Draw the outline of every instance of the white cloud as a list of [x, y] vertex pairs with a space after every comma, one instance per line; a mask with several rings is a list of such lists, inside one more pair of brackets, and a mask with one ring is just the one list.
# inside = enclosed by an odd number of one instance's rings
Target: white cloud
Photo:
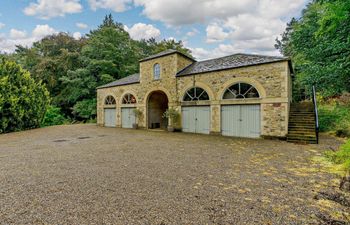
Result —
[[88, 27], [88, 25], [84, 23], [76, 23], [76, 26], [81, 29], [87, 29]]
[[0, 52], [4, 52], [9, 53], [13, 52], [16, 48], [16, 45], [20, 45], [29, 47], [32, 46], [33, 42], [39, 41], [40, 40], [46, 36], [52, 34], [57, 33], [56, 30], [47, 25], [37, 25], [32, 31], [30, 36], [28, 36], [26, 31], [22, 31], [14, 29], [10, 29], [9, 37], [7, 37], [3, 35], [0, 37]]
[[122, 12], [126, 10], [128, 5], [128, 4], [132, 3], [132, 0], [89, 0], [89, 4], [92, 10], [96, 11], [96, 10], [100, 8], [105, 9], [110, 9], [116, 12]]
[[232, 38], [236, 40], [250, 40], [262, 38], [270, 36], [277, 36], [280, 32], [284, 30], [285, 24], [281, 19], [277, 18], [265, 18], [261, 16], [255, 17], [249, 14], [242, 14], [237, 16], [228, 18], [225, 22], [224, 27], [232, 31]]
[[213, 24], [208, 25], [206, 29], [207, 35], [207, 43], [221, 42], [222, 41], [226, 39], [229, 35], [227, 32], [225, 32], [223, 28], [216, 23], [211, 23]]
[[40, 39], [48, 35], [52, 35], [51, 34], [57, 33], [55, 29], [54, 29], [48, 25], [47, 24], [45, 25], [36, 25], [36, 26], [32, 32], [32, 36], [35, 38]]
[[73, 38], [77, 40], [81, 39], [82, 36], [80, 32], [74, 32], [73, 34]]
[[209, 59], [207, 58], [212, 58], [214, 57], [210, 57], [211, 52], [203, 48], [190, 48], [191, 51], [193, 56], [198, 60]]
[[10, 32], [10, 38], [15, 39], [23, 39], [27, 37], [27, 35], [26, 31], [23, 31], [15, 29], [11, 29]]
[[193, 29], [185, 34], [187, 35], [185, 36], [192, 37], [198, 34], [199, 32], [197, 29], [193, 28]]
[[5, 24], [0, 22], [0, 28], [1, 30], [4, 26], [5, 28]]
[[137, 40], [154, 38], [158, 38], [159, 37], [161, 33], [160, 30], [153, 26], [153, 25], [141, 23], [136, 23], [138, 24], [134, 24], [131, 28], [129, 28], [125, 26], [125, 30], [129, 33], [132, 39]]
[[190, 24], [198, 22], [202, 22], [206, 21], [206, 19], [215, 17], [216, 18], [224, 18], [230, 15], [235, 15], [235, 14], [248, 11], [251, 7], [257, 4], [258, 0], [246, 0], [242, 1], [224, 0], [200, 0], [202, 1], [194, 0], [151, 0], [134, 0], [135, 6], [144, 6], [143, 14], [147, 16], [148, 18], [161, 21], [169, 25], [179, 25]]
[[[209, 56], [227, 54], [240, 51], [262, 53], [278, 53], [274, 48], [275, 39], [284, 31], [286, 22], [293, 16], [297, 16], [305, 5], [310, 0], [246, 0], [242, 1], [228, 0], [179, 0], [175, 1], [171, 0], [134, 0], [134, 5], [143, 7], [143, 14], [152, 20], [161, 21], [167, 25], [176, 27], [188, 24], [193, 24], [200, 23], [206, 25], [206, 43], [213, 43], [223, 42], [226, 45], [219, 45], [212, 51]], [[194, 52], [201, 56], [205, 56], [207, 50], [199, 48], [194, 48]], [[195, 33], [189, 32], [185, 36], [190, 37]]]
[[64, 14], [70, 14], [77, 13], [81, 12], [83, 7], [81, 5], [79, 0], [37, 0], [37, 3], [31, 3], [23, 10], [26, 15], [31, 16], [35, 16], [42, 19], [49, 19], [55, 17], [62, 17], [66, 15]]

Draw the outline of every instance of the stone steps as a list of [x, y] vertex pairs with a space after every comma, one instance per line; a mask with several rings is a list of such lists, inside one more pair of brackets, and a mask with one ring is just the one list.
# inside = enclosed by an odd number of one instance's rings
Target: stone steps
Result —
[[316, 124], [315, 123], [315, 119], [314, 115], [313, 106], [311, 102], [304, 102], [302, 103], [295, 103], [291, 104], [289, 119], [288, 130], [287, 141], [290, 142], [302, 143], [309, 144], [313, 144], [317, 143], [317, 138], [315, 128]]

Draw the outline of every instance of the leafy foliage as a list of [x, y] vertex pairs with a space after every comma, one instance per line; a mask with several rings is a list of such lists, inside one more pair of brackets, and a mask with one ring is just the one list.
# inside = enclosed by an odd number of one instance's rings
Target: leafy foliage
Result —
[[49, 103], [49, 94], [46, 88], [41, 82], [37, 82], [31, 77], [29, 72], [24, 70], [14, 62], [9, 61], [3, 58], [0, 62], [0, 133], [15, 131], [32, 128], [39, 127], [44, 116]]
[[313, 0], [303, 12], [301, 18], [297, 20], [293, 18], [282, 35], [282, 39], [277, 41], [275, 46], [286, 56], [290, 56], [295, 64], [295, 69], [297, 74], [297, 78], [295, 82], [309, 90], [311, 89], [311, 85], [316, 84], [318, 89], [323, 96], [334, 96], [350, 91], [350, 35], [350, 0]]
[[84, 120], [90, 119], [94, 119], [96, 116], [96, 107], [97, 101], [96, 103], [96, 98], [92, 98], [94, 99], [85, 99], [76, 103], [73, 108], [73, 113], [76, 114], [77, 117]]
[[332, 98], [326, 99], [319, 97], [320, 101], [319, 102], [319, 115], [320, 131], [333, 132], [338, 136], [346, 136], [350, 137], [350, 94], [345, 94], [341, 96], [336, 98]]
[[68, 121], [64, 116], [61, 111], [60, 108], [52, 106], [49, 106], [45, 114], [45, 116], [41, 125], [41, 126], [45, 126], [60, 125], [68, 122]]

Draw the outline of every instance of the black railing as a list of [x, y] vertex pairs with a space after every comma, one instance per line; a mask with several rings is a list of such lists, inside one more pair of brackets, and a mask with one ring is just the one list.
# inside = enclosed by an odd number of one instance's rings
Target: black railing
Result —
[[318, 111], [317, 106], [316, 91], [315, 86], [312, 86], [312, 99], [314, 107], [315, 121], [316, 127], [315, 125], [316, 138], [316, 142], [318, 145], [319, 139], [319, 128]]

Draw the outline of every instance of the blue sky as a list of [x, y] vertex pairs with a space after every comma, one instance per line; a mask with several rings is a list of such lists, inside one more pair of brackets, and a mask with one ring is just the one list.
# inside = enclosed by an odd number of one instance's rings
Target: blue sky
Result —
[[273, 47], [275, 38], [279, 36], [285, 28], [285, 24], [293, 17], [298, 17], [308, 0], [175, 0], [50, 0], [0, 0], [0, 52], [12, 52], [18, 44], [29, 46], [35, 41], [39, 40], [46, 35], [62, 31], [71, 33], [75, 38], [79, 38], [98, 26], [106, 14], [111, 13], [115, 20], [124, 24], [125, 28], [133, 39], [147, 38], [154, 37], [159, 40], [173, 38], [177, 40], [183, 40], [186, 46], [192, 50], [193, 55], [199, 59], [206, 59], [241, 52], [274, 55], [279, 54]]

